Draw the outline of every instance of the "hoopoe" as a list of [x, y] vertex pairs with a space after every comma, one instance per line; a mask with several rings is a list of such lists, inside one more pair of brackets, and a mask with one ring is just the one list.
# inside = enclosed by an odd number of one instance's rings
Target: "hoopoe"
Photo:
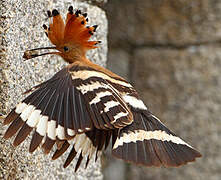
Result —
[[[201, 157], [200, 153], [168, 129], [157, 117], [153, 115], [141, 100], [133, 86], [124, 79], [108, 70], [91, 62], [86, 56], [86, 52], [91, 49], [97, 48], [97, 44], [101, 41], [89, 41], [90, 37], [95, 33], [98, 25], [90, 26], [86, 26], [88, 19], [86, 13], [82, 13], [78, 9], [74, 14], [72, 5], [70, 6], [67, 15], [65, 23], [57, 10], [48, 11], [48, 15], [51, 20], [49, 27], [43, 25], [46, 34], [54, 47], [39, 48], [26, 51], [23, 57], [27, 59], [49, 54], [53, 54], [61, 56], [69, 65], [57, 73], [50, 79], [34, 87], [26, 92], [33, 92], [15, 107], [4, 120], [4, 124], [11, 124], [3, 137], [7, 139], [16, 134], [13, 145], [17, 146], [24, 141], [27, 136], [34, 130], [29, 150], [31, 152], [35, 151], [37, 147], [41, 146], [46, 154], [50, 152], [55, 143], [57, 148], [52, 159], [57, 159], [70, 147], [70, 152], [63, 166], [67, 167], [78, 153], [80, 154], [75, 168], [75, 172], [79, 167], [83, 158], [86, 158], [86, 168], [93, 154], [96, 153], [95, 162], [102, 150], [107, 148], [112, 137], [112, 154], [116, 157], [132, 163], [139, 164], [146, 166], [155, 166], [176, 167], [195, 160], [196, 157]], [[58, 51], [39, 54], [38, 51], [45, 49], [53, 49]]]

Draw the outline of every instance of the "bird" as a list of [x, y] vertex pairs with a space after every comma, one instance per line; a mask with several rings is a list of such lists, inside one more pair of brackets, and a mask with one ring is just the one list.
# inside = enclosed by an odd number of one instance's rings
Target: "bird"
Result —
[[[179, 137], [165, 126], [147, 107], [140, 98], [137, 92], [131, 84], [124, 79], [105, 68], [98, 65], [89, 60], [86, 56], [86, 51], [97, 48], [101, 41], [91, 41], [90, 39], [96, 31], [98, 25], [91, 26], [87, 26], [88, 19], [87, 13], [83, 13], [78, 8], [75, 12], [73, 6], [69, 6], [65, 22], [56, 8], [47, 12], [49, 20], [49, 26], [43, 25], [46, 34], [50, 41], [54, 46], [50, 47], [38, 48], [25, 51], [23, 57], [27, 60], [37, 57], [50, 54], [61, 56], [68, 65], [58, 72], [48, 80], [32, 88], [25, 92], [26, 94], [30, 93], [24, 100], [16, 105], [4, 120], [4, 125], [9, 125], [4, 135], [4, 139], [8, 139], [15, 135], [13, 143], [15, 147], [22, 143], [31, 132], [33, 133], [31, 139], [29, 150], [30, 153], [34, 152], [38, 147], [42, 148], [45, 154], [50, 153], [54, 145], [56, 149], [52, 157], [53, 161], [58, 158], [65, 152], [70, 151], [63, 166], [67, 167], [76, 156], [77, 160], [75, 171], [79, 168], [83, 159], [85, 159], [85, 168], [87, 168], [89, 162], [94, 156], [94, 162], [98, 158], [107, 147], [112, 143], [112, 155], [127, 162], [148, 167], [152, 166], [159, 167], [178, 167], [193, 161], [202, 156], [198, 151]], [[50, 50], [45, 53], [38, 53], [42, 50]]]

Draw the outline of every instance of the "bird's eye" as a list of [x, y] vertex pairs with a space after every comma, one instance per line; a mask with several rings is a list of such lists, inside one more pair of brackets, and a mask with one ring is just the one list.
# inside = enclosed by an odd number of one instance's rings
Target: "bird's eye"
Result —
[[69, 48], [66, 46], [64, 46], [64, 50], [65, 52], [69, 51]]

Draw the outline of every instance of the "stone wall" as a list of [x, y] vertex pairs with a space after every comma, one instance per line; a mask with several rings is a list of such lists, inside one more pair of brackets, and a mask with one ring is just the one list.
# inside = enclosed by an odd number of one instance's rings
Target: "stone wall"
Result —
[[[54, 1], [46, 0], [19, 0], [15, 1], [11, 0], [2, 0], [0, 4], [0, 60], [0, 115], [5, 115], [20, 101], [24, 98], [23, 92], [53, 76], [53, 74], [66, 65], [60, 57], [54, 56], [46, 56], [27, 61], [22, 58], [24, 51], [31, 48], [50, 46], [50, 42], [46, 36], [42, 27], [43, 23], [48, 24], [48, 20], [46, 11], [56, 8], [60, 11], [61, 15], [65, 17], [69, 6], [71, 5], [88, 13], [89, 20], [89, 25], [99, 24], [100, 26], [94, 38], [102, 41], [100, 48], [91, 51], [88, 55], [89, 59], [103, 66], [106, 64], [107, 43], [106, 39], [107, 31], [107, 20], [104, 11], [97, 7], [90, 5], [86, 2], [80, 4], [80, 0], [76, 1], [68, 0], [58, 0]], [[0, 125], [0, 179], [94, 179], [102, 179], [100, 157], [96, 164], [91, 160], [86, 171], [83, 162], [77, 173], [73, 172], [77, 160], [73, 160], [70, 166], [64, 169], [63, 165], [68, 153], [67, 153], [57, 160], [51, 161], [51, 154], [46, 157], [39, 147], [32, 155], [28, 151], [30, 141], [30, 137], [25, 140], [19, 147], [14, 148], [11, 143], [13, 139], [5, 141], [2, 137], [7, 127], [3, 127], [1, 118]], [[100, 4], [102, 0], [97, 0]]]
[[173, 131], [201, 152], [203, 157], [194, 162], [178, 168], [150, 168], [138, 167], [134, 165], [129, 165], [119, 160], [113, 160], [108, 156], [105, 165], [104, 173], [105, 179], [112, 179], [113, 175], [111, 172], [115, 172], [115, 179], [122, 180], [142, 180], [146, 179], [157, 180], [163, 179], [168, 180], [174, 179], [179, 180], [199, 180], [204, 179], [219, 180], [221, 176], [221, 115], [221, 78], [220, 74], [221, 70], [221, 1], [215, 0], [197, 0], [193, 1], [177, 0], [136, 0], [132, 1], [124, 0], [111, 0], [105, 7], [107, 13], [109, 24], [109, 50], [108, 65], [110, 69], [126, 78], [133, 84], [140, 94], [145, 103], [155, 115], [156, 115]]

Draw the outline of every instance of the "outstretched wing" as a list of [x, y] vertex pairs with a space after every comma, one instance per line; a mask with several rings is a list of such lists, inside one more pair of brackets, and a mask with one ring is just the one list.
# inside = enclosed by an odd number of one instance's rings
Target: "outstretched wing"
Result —
[[[176, 167], [187, 163], [188, 162], [194, 161], [197, 157], [201, 157], [201, 154], [192, 147], [177, 136], [172, 132], [156, 117], [149, 111], [145, 107], [141, 100], [138, 100], [136, 97], [128, 96], [124, 98], [126, 99], [130, 107], [133, 114], [134, 120], [132, 124], [125, 127], [121, 129], [115, 142], [113, 148], [113, 155], [117, 157], [126, 161], [147, 166], [155, 166]], [[132, 104], [130, 99], [134, 99]]]
[[[16, 146], [23, 142], [33, 129], [35, 130], [30, 145], [30, 152], [33, 152], [39, 145], [42, 141], [44, 137], [46, 138], [42, 147], [44, 148], [46, 153], [50, 151], [56, 141], [67, 141], [72, 139], [83, 133], [97, 129], [108, 131], [115, 128], [121, 128], [129, 124], [131, 124], [133, 119], [132, 114], [124, 101], [120, 96], [116, 89], [112, 86], [110, 82], [121, 81], [109, 76], [90, 67], [77, 64], [73, 64], [60, 71], [47, 81], [33, 88], [34, 92], [15, 107], [5, 119], [4, 124], [8, 124], [11, 123], [4, 136], [5, 138], [9, 138], [17, 133], [13, 144]], [[89, 132], [86, 136], [90, 136]], [[130, 84], [124, 83], [128, 86]]]
[[127, 161], [148, 166], [178, 166], [194, 160], [202, 155], [173, 133], [154, 116], [151, 113], [140, 99], [132, 86], [124, 80], [116, 75], [95, 65], [86, 64], [78, 62], [71, 65], [63, 69], [47, 81], [33, 88], [35, 91], [22, 102], [17, 105], [7, 117], [4, 123], [11, 124], [3, 137], [8, 138], [17, 133], [14, 143], [15, 146], [19, 145], [28, 135], [34, 129], [35, 129], [30, 146], [30, 152], [33, 152], [39, 145], [45, 136], [45, 140], [42, 146], [47, 154], [56, 142], [57, 144], [57, 150], [53, 156], [53, 160], [60, 156], [71, 146], [72, 148], [63, 167], [68, 166], [77, 153], [80, 153], [75, 170], [79, 167], [83, 158], [87, 158], [86, 167], [94, 152], [96, 152], [96, 156], [102, 149], [108, 145], [112, 135], [113, 155]]

